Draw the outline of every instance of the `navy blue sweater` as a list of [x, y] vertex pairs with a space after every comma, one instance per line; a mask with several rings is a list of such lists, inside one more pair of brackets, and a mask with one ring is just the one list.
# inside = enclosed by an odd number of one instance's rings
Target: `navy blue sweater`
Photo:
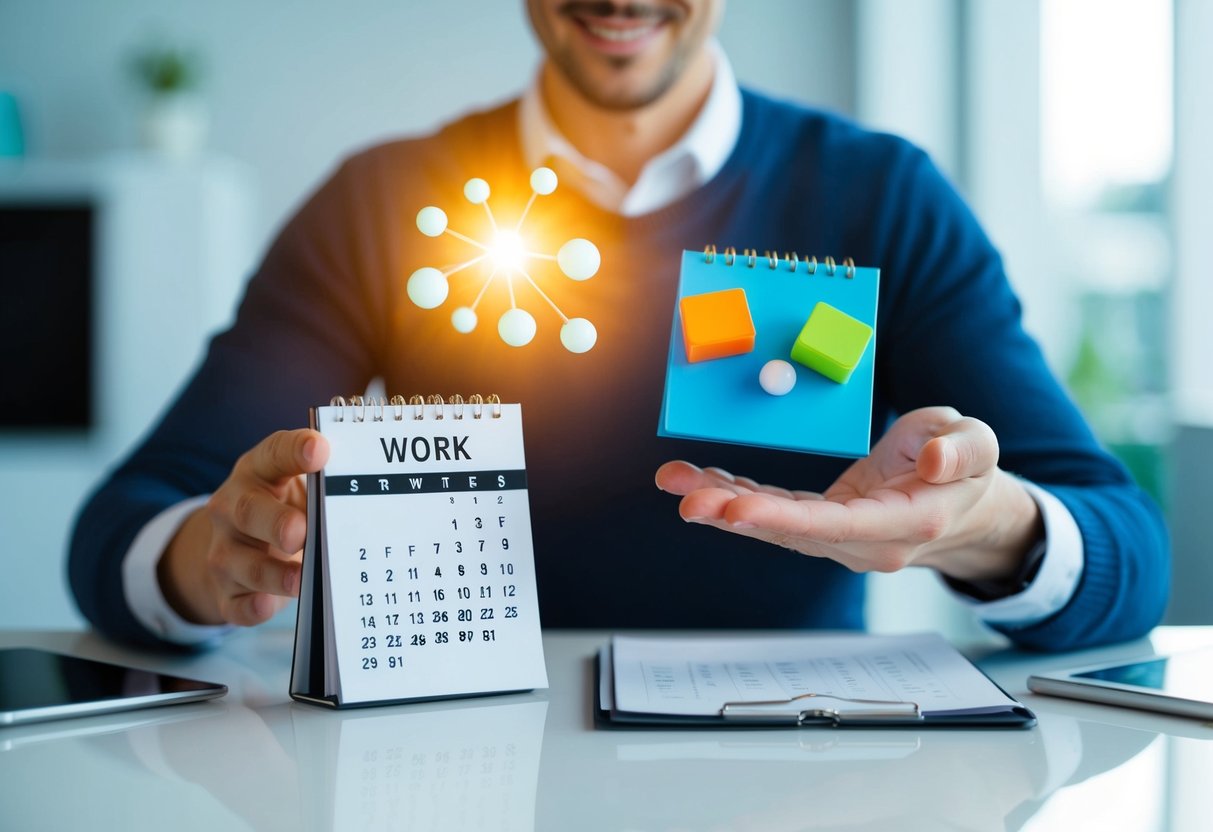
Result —
[[[1139, 636], [1160, 620], [1169, 582], [1168, 543], [1159, 511], [1098, 444], [1022, 329], [1020, 311], [998, 256], [969, 211], [921, 151], [893, 137], [867, 132], [841, 119], [745, 92], [742, 134], [731, 157], [714, 180], [667, 208], [635, 219], [609, 215], [565, 188], [535, 204], [525, 230], [548, 252], [573, 235], [589, 237], [602, 249], [603, 270], [589, 282], [550, 279], [544, 286], [567, 315], [590, 317], [600, 330], [597, 347], [573, 356], [557, 345], [558, 318], [532, 297], [540, 332], [526, 349], [507, 348], [485, 322], [473, 336], [458, 335], [449, 324], [449, 310], [470, 300], [482, 282], [473, 274], [452, 277], [452, 297], [440, 310], [424, 311], [409, 303], [403, 287], [414, 268], [462, 261], [475, 252], [454, 239], [421, 237], [413, 219], [423, 205], [443, 206], [456, 230], [482, 231], [484, 212], [461, 197], [462, 183], [476, 175], [492, 182], [494, 208], [507, 219], [529, 195], [528, 174], [518, 147], [515, 104], [466, 117], [432, 136], [374, 147], [347, 160], [285, 226], [249, 285], [233, 328], [213, 339], [204, 363], [146, 441], [101, 485], [80, 514], [70, 555], [70, 582], [82, 611], [99, 629], [119, 639], [151, 641], [125, 604], [119, 564], [138, 530], [161, 510], [187, 497], [215, 490], [240, 454], [276, 429], [304, 426], [308, 408], [383, 376], [389, 394], [493, 392], [522, 403], [542, 622], [549, 627], [862, 627], [863, 578], [836, 564], [680, 521], [675, 498], [654, 488], [653, 471], [667, 459], [684, 458], [793, 488], [823, 490], [849, 463], [845, 460], [658, 438], [655, 433], [680, 252], [709, 243], [852, 258], [882, 270], [873, 435], [878, 438], [897, 415], [921, 406], [947, 404], [992, 426], [1002, 444], [1001, 466], [1049, 489], [1073, 512], [1084, 538], [1085, 568], [1073, 600], [1049, 620], [1007, 633], [1022, 645], [1058, 650]], [[489, 294], [481, 310], [505, 309], [506, 299]]]

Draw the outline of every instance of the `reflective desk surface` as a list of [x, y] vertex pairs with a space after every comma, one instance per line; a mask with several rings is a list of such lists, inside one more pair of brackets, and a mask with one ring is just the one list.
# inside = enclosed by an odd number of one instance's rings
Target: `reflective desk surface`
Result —
[[981, 668], [1037, 713], [1040, 725], [1031, 730], [604, 730], [595, 728], [591, 715], [592, 654], [609, 636], [604, 632], [549, 632], [544, 638], [551, 689], [529, 694], [336, 712], [291, 702], [286, 694], [291, 658], [291, 633], [267, 629], [238, 633], [220, 650], [193, 657], [126, 651], [85, 632], [0, 632], [0, 646], [36, 646], [226, 683], [232, 692], [218, 701], [0, 729], [0, 829], [381, 830], [648, 830], [975, 829], [1208, 830], [1213, 825], [1213, 723], [1032, 695], [1025, 688], [1029, 672], [1213, 644], [1213, 628], [1159, 628], [1150, 640], [1061, 656], [970, 649]]

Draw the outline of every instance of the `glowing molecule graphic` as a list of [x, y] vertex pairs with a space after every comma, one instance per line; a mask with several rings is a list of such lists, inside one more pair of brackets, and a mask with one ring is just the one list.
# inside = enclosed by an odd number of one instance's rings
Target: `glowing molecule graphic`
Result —
[[471, 305], [457, 307], [451, 314], [451, 324], [458, 333], [468, 334], [477, 329], [480, 319], [476, 310], [491, 284], [500, 276], [506, 283], [510, 306], [497, 320], [497, 332], [502, 341], [513, 347], [523, 347], [534, 339], [538, 326], [534, 316], [518, 305], [514, 283], [519, 279], [525, 282], [553, 309], [563, 322], [559, 334], [562, 345], [571, 353], [585, 353], [594, 347], [598, 336], [595, 326], [584, 317], [570, 318], [545, 293], [527, 270], [530, 260], [554, 261], [564, 275], [577, 282], [593, 278], [601, 266], [601, 255], [594, 243], [582, 238], [569, 239], [554, 255], [531, 252], [522, 234], [523, 224], [537, 197], [549, 195], [557, 189], [558, 181], [555, 171], [541, 166], [529, 176], [532, 193], [517, 222], [512, 228], [499, 227], [488, 203], [491, 191], [489, 183], [482, 178], [472, 178], [465, 183], [463, 194], [470, 203], [483, 206], [488, 219], [491, 235], [486, 243], [450, 229], [446, 213], [438, 207], [426, 206], [417, 213], [416, 222], [419, 231], [428, 237], [452, 236], [480, 250], [481, 254], [459, 264], [442, 269], [422, 267], [409, 276], [406, 289], [411, 302], [422, 309], [436, 309], [444, 304], [449, 294], [449, 278], [456, 273], [483, 262], [488, 275]]

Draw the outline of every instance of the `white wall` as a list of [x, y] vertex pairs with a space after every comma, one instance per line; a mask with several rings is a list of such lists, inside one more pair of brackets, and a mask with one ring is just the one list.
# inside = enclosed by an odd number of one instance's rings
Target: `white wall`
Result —
[[[361, 0], [346, 4], [308, 0], [210, 0], [204, 3], [179, 0], [6, 0], [0, 3], [0, 88], [16, 91], [26, 109], [30, 153], [81, 156], [137, 143], [140, 100], [124, 71], [125, 55], [154, 31], [198, 48], [206, 58], [206, 96], [212, 116], [211, 147], [253, 165], [260, 179], [263, 208], [256, 231], [263, 238], [337, 160], [352, 149], [391, 136], [426, 130], [461, 112], [510, 97], [532, 78], [539, 52], [526, 20], [523, 0]], [[852, 99], [851, 11], [848, 0], [736, 0], [728, 6], [720, 36], [743, 83], [836, 109], [849, 109]]]
[[[429, 129], [455, 114], [508, 97], [531, 79], [539, 55], [525, 19], [523, 0], [363, 0], [342, 4], [312, 0], [0, 0], [0, 88], [15, 92], [23, 104], [30, 156], [87, 159], [136, 145], [140, 102], [124, 73], [124, 55], [153, 31], [202, 51], [207, 65], [205, 96], [212, 119], [210, 149], [245, 163], [259, 189], [258, 207], [246, 222], [258, 252], [288, 212], [347, 151], [386, 137]], [[58, 627], [78, 624], [63, 578], [64, 550], [72, 514], [82, 495], [123, 448], [106, 437], [135, 435], [146, 426], [147, 412], [106, 426], [104, 438], [0, 437], [0, 537], [0, 627]], [[732, 0], [720, 36], [742, 83], [847, 112], [853, 103], [853, 13], [848, 0]], [[99, 333], [98, 355], [112, 355], [124, 343], [114, 332]], [[245, 274], [255, 263], [251, 255], [231, 269]], [[203, 348], [199, 334], [184, 350]]]
[[[38, 433], [0, 430], [0, 626], [61, 626], [79, 621], [63, 584], [63, 558], [75, 510], [106, 468], [147, 428], [198, 360], [202, 341], [229, 322], [242, 288], [241, 272], [254, 257], [255, 245], [248, 230], [254, 203], [244, 165], [215, 159], [193, 164], [166, 164], [159, 160], [127, 155], [84, 162], [44, 161], [0, 165], [0, 202], [86, 200], [96, 207], [98, 251], [93, 274], [95, 304], [91, 319], [98, 336], [92, 350], [93, 424], [87, 433]], [[59, 392], [51, 379], [41, 400], [27, 403], [31, 407], [53, 407]]]

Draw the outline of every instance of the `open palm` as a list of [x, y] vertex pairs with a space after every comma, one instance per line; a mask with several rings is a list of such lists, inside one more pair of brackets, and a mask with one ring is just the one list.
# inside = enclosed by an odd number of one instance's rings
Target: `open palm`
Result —
[[716, 469], [701, 469], [682, 461], [663, 464], [655, 478], [660, 489], [683, 496], [679, 510], [683, 518], [783, 546], [810, 556], [828, 557], [855, 571], [895, 571], [909, 565], [932, 566], [961, 579], [992, 577], [1012, 572], [1039, 523], [1034, 502], [1018, 482], [997, 467], [998, 442], [990, 427], [975, 419], [963, 417], [952, 408], [934, 407], [912, 411], [899, 418], [865, 458], [856, 461], [823, 494], [763, 484]]

